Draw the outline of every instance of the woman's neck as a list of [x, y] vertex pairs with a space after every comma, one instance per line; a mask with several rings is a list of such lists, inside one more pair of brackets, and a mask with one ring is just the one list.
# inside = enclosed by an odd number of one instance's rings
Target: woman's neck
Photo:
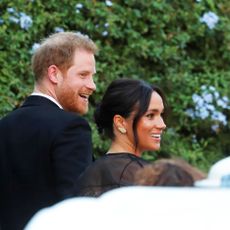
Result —
[[129, 145], [122, 143], [118, 143], [115, 141], [113, 142], [112, 143], [107, 153], [107, 154], [114, 153], [122, 153], [124, 152], [129, 153], [134, 155], [139, 156], [142, 154], [136, 150], [135, 151], [135, 147], [133, 145]]

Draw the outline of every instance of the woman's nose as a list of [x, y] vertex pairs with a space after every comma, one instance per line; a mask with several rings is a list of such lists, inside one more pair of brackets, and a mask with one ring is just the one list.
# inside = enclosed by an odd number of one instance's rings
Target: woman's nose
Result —
[[163, 118], [161, 116], [158, 121], [157, 127], [160, 129], [164, 130], [165, 128], [166, 130], [166, 125]]

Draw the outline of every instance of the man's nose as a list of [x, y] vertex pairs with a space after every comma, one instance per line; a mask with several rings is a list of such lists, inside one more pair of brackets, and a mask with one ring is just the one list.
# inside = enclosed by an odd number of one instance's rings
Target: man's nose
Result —
[[91, 77], [87, 82], [87, 88], [92, 89], [90, 90], [95, 91], [96, 89], [96, 85], [93, 79], [93, 77]]

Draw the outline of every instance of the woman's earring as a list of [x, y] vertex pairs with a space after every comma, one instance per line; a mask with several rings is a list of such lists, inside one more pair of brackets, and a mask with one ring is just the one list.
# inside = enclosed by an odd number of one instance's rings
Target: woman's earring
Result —
[[121, 127], [118, 127], [118, 130], [123, 134], [125, 134], [127, 132], [125, 128]]

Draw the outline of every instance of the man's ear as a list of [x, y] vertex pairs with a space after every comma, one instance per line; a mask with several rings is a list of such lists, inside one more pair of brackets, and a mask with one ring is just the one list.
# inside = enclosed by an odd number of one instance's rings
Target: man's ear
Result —
[[58, 78], [59, 70], [57, 66], [56, 65], [52, 65], [50, 66], [49, 66], [47, 71], [49, 80], [53, 83], [56, 84], [58, 83]]

